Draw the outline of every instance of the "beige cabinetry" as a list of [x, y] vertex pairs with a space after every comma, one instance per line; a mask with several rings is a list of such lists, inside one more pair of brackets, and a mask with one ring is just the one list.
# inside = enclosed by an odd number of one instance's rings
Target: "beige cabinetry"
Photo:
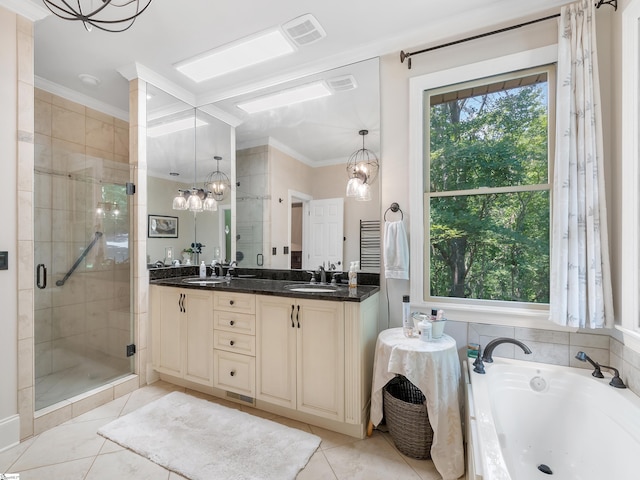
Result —
[[255, 295], [230, 292], [214, 292], [213, 362], [214, 368], [214, 387], [223, 390], [232, 392], [252, 398], [255, 398], [255, 379], [256, 363], [255, 354], [256, 348]]
[[152, 366], [165, 379], [209, 393], [249, 403], [267, 411], [357, 437], [363, 437], [366, 431], [375, 345], [377, 334], [378, 294], [359, 302], [345, 302], [171, 287], [152, 285], [150, 289], [151, 316]]
[[152, 340], [152, 365], [155, 370], [193, 382], [209, 386], [213, 384], [212, 354], [213, 344], [213, 293], [208, 291], [157, 286], [152, 286], [150, 290], [151, 300]]
[[257, 295], [256, 299], [257, 335], [257, 360], [256, 399], [337, 421], [344, 421], [344, 395], [345, 347], [343, 303]]

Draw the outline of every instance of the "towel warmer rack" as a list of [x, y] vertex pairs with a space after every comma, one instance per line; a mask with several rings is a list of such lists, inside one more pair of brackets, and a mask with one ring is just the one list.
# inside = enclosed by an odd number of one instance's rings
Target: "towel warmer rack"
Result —
[[372, 220], [368, 221], [364, 220], [360, 220], [360, 269], [380, 269], [381, 249], [381, 245], [380, 220]]

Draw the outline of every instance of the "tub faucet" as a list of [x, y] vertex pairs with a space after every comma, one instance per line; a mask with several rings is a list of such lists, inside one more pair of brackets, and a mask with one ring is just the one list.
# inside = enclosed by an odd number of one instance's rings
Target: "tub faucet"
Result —
[[601, 371], [602, 367], [603, 368], [614, 371], [613, 377], [608, 384], [616, 388], [620, 388], [622, 389], [627, 388], [626, 386], [620, 377], [619, 372], [616, 368], [610, 366], [602, 365], [598, 363], [593, 361], [585, 352], [580, 351], [576, 354], [575, 358], [583, 362], [588, 361], [595, 368], [591, 375], [597, 378], [605, 378]]
[[484, 352], [482, 356], [482, 361], [489, 363], [493, 362], [492, 354], [494, 349], [499, 345], [505, 343], [511, 343], [518, 346], [523, 350], [525, 354], [530, 354], [532, 353], [528, 346], [521, 342], [517, 340], [511, 338], [505, 337], [500, 337], [490, 341], [485, 347]]
[[478, 355], [473, 364], [474, 366], [474, 372], [481, 374], [486, 373], [485, 370], [484, 362], [491, 363], [493, 362], [492, 353], [495, 347], [503, 343], [511, 343], [521, 347], [525, 354], [530, 354], [532, 353], [528, 346], [517, 340], [506, 337], [499, 337], [489, 342], [485, 347], [483, 354], [481, 347], [478, 351]]

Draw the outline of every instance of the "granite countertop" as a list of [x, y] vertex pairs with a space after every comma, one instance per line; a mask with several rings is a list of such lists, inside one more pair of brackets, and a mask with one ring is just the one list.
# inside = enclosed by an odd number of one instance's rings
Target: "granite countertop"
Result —
[[[252, 278], [242, 278], [234, 277], [229, 281], [218, 283], [206, 284], [185, 282], [185, 279], [198, 280], [198, 276], [177, 276], [150, 280], [150, 284], [191, 289], [223, 291], [268, 295], [308, 299], [336, 301], [361, 302], [379, 291], [379, 286], [373, 285], [359, 285], [354, 289], [350, 289], [347, 285], [339, 284], [336, 292], [298, 292], [289, 290], [285, 287], [294, 284], [301, 286], [311, 286], [309, 282]], [[210, 280], [211, 276], [206, 278]]]

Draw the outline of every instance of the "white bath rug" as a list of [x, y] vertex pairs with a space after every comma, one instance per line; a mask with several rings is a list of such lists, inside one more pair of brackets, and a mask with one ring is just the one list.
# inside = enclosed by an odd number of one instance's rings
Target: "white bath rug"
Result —
[[306, 464], [320, 443], [320, 437], [179, 392], [173, 392], [98, 429], [99, 434], [135, 452], [168, 469], [193, 480], [278, 480], [295, 479], [297, 474]]

